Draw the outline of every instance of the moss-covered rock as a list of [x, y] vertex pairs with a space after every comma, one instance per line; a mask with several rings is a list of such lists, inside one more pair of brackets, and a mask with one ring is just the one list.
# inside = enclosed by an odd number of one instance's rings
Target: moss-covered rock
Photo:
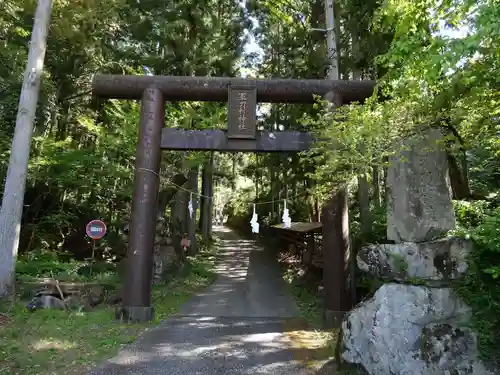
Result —
[[419, 280], [424, 284], [439, 286], [462, 277], [468, 269], [467, 257], [472, 252], [472, 243], [465, 239], [453, 237], [424, 243], [377, 244], [364, 247], [358, 252], [357, 261], [359, 268], [382, 279], [403, 282], [408, 282], [412, 280]]

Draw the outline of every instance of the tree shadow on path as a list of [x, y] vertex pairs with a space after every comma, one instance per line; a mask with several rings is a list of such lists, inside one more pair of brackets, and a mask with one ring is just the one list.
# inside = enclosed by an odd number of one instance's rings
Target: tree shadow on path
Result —
[[305, 321], [299, 317], [298, 309], [282, 278], [276, 257], [250, 241], [243, 239], [228, 229], [218, 228], [216, 233], [221, 240], [218, 245], [220, 260], [216, 268], [218, 278], [212, 285], [182, 306], [178, 314], [169, 318], [158, 327], [143, 334], [134, 344], [123, 350], [114, 358], [98, 369], [92, 371], [89, 375], [168, 374], [174, 375], [209, 374], [260, 374], [287, 375], [310, 374], [311, 370], [306, 367], [307, 359], [320, 357], [323, 349], [294, 348], [286, 332], [307, 330]]

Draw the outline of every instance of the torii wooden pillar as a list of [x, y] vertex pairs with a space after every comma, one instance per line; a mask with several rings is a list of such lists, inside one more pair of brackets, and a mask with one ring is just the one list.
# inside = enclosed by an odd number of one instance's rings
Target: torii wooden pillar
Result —
[[[297, 132], [256, 132], [255, 115], [257, 102], [286, 103], [314, 103], [314, 95], [324, 96], [333, 93], [339, 104], [362, 101], [371, 96], [375, 83], [371, 81], [346, 81], [275, 79], [271, 80], [216, 77], [121, 76], [110, 75], [96, 75], [93, 82], [93, 95], [110, 99], [133, 99], [142, 101], [134, 180], [132, 212], [126, 276], [123, 294], [123, 305], [119, 311], [119, 318], [136, 322], [152, 320], [154, 312], [151, 303], [152, 271], [156, 213], [156, 204], [158, 197], [161, 149], [176, 150], [195, 150], [239, 152], [298, 152], [309, 149], [313, 140], [309, 133]], [[229, 131], [213, 130], [187, 130], [164, 128], [164, 101], [200, 101], [229, 102]], [[345, 250], [339, 249], [334, 237], [341, 237], [343, 228], [324, 227], [323, 232], [338, 232], [339, 236], [325, 235], [323, 245], [325, 254], [324, 279], [326, 295], [326, 309], [333, 312], [345, 311], [343, 294], [347, 293], [345, 269]], [[338, 294], [340, 298], [331, 298]]]

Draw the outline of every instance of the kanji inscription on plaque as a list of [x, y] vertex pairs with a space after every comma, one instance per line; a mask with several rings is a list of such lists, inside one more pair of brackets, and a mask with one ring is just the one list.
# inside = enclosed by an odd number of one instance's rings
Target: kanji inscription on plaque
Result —
[[246, 87], [240, 86], [230, 86], [228, 94], [228, 138], [235, 139], [255, 139], [256, 135], [256, 115], [257, 95], [256, 88], [250, 86]]

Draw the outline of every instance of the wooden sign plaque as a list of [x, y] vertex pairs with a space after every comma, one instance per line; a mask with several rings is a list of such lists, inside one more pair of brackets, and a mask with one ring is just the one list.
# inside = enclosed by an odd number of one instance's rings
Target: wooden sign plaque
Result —
[[227, 134], [229, 139], [256, 139], [256, 116], [257, 94], [256, 88], [251, 86], [229, 86], [228, 99], [228, 132]]

